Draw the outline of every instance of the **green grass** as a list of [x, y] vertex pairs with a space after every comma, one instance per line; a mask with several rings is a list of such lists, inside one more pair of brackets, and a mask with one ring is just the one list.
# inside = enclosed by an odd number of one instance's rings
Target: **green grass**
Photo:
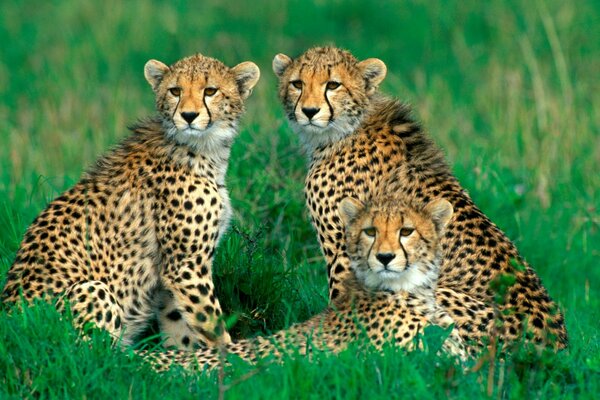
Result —
[[[237, 338], [275, 330], [318, 313], [327, 304], [324, 264], [304, 206], [302, 190], [306, 167], [299, 143], [288, 127], [276, 98], [276, 83], [269, 64], [278, 51], [296, 56], [312, 45], [333, 44], [350, 49], [358, 58], [377, 57], [385, 61], [390, 72], [381, 89], [413, 104], [417, 116], [446, 153], [456, 174], [477, 203], [516, 243], [565, 312], [571, 343], [570, 351], [557, 355], [532, 356], [524, 352], [495, 363], [493, 397], [588, 398], [600, 392], [600, 272], [598, 261], [600, 254], [600, 87], [597, 80], [600, 69], [600, 3], [591, 0], [484, 2], [473, 0], [434, 2], [290, 1], [216, 2], [107, 1], [101, 2], [51, 1], [14, 1], [3, 4], [0, 16], [0, 245], [0, 286], [27, 226], [51, 199], [74, 183], [95, 158], [128, 134], [125, 126], [153, 112], [153, 95], [143, 76], [143, 64], [152, 57], [168, 63], [198, 51], [232, 64], [251, 59], [259, 65], [263, 75], [248, 104], [240, 135], [234, 147], [228, 181], [236, 213], [232, 229], [217, 254], [215, 277], [223, 307], [239, 319], [232, 331]], [[106, 335], [97, 331], [89, 342], [80, 342], [70, 324], [49, 307], [43, 305], [10, 314], [0, 310], [0, 398], [185, 398], [218, 397], [218, 375], [187, 374], [177, 369], [160, 376], [135, 357], [109, 348]], [[479, 398], [487, 394], [489, 362], [478, 371], [462, 374], [446, 359], [424, 352], [409, 354], [391, 347], [382, 354], [349, 350], [338, 356], [324, 354], [265, 367], [248, 377], [254, 367], [236, 364], [225, 375], [227, 398], [313, 398], [334, 397]]]

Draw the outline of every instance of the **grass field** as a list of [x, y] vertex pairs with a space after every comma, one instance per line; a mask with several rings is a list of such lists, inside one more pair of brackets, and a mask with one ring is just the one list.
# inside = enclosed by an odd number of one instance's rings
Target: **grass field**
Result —
[[600, 196], [600, 3], [592, 0], [483, 2], [472, 0], [438, 2], [278, 1], [227, 2], [219, 1], [4, 1], [0, 15], [0, 262], [0, 286], [28, 225], [50, 200], [69, 187], [98, 156], [128, 134], [126, 126], [153, 112], [153, 95], [143, 76], [143, 64], [152, 57], [169, 63], [198, 51], [220, 59], [230, 66], [249, 59], [261, 66], [262, 78], [249, 101], [240, 136], [234, 145], [228, 181], [235, 211], [233, 227], [217, 254], [215, 273], [220, 299], [227, 313], [238, 316], [233, 335], [243, 337], [276, 330], [320, 312], [327, 302], [324, 263], [304, 206], [302, 191], [306, 164], [298, 141], [287, 125], [276, 95], [276, 82], [269, 66], [278, 51], [296, 56], [312, 45], [333, 44], [350, 49], [358, 58], [377, 57], [387, 63], [389, 74], [381, 89], [409, 102], [433, 138], [445, 151], [457, 176], [483, 211], [512, 238], [564, 310], [571, 341], [570, 351], [541, 357], [519, 354], [463, 374], [449, 360], [424, 352], [408, 354], [391, 347], [382, 354], [347, 351], [337, 356], [317, 354], [312, 361], [301, 359], [260, 368], [234, 363], [219, 386], [217, 374], [194, 375], [178, 370], [159, 375], [133, 355], [111, 349], [105, 334], [96, 331], [90, 342], [81, 343], [71, 325], [48, 306], [41, 305], [10, 314], [0, 311], [0, 398], [189, 398], [218, 397], [251, 399], [278, 398], [482, 398], [592, 398], [600, 393]]

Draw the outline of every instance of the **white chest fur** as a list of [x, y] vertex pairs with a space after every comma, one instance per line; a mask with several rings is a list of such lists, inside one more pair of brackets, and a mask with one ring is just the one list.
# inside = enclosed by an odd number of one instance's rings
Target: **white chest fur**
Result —
[[230, 222], [232, 215], [232, 209], [230, 199], [227, 188], [224, 186], [220, 186], [218, 190], [221, 200], [222, 208], [219, 220], [219, 225], [218, 240], [219, 242], [229, 227]]

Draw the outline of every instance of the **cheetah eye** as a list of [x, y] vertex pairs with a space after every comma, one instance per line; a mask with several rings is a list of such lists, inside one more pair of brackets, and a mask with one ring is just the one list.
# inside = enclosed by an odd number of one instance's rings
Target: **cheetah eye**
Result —
[[219, 89], [211, 87], [208, 87], [204, 89], [204, 94], [209, 97], [215, 95], [217, 91]]
[[413, 233], [414, 229], [415, 228], [409, 228], [405, 227], [400, 230], [400, 236], [403, 237], [409, 236]]
[[326, 86], [326, 89], [329, 90], [334, 90], [338, 88], [341, 84], [341, 83], [333, 81], [329, 81]]
[[294, 80], [296, 81], [291, 81], [290, 84], [294, 87], [298, 89], [302, 89], [302, 81], [300, 80]]
[[376, 228], [372, 227], [370, 227], [363, 229], [363, 232], [369, 237], [374, 237], [376, 234]]
[[173, 96], [178, 97], [179, 97], [181, 93], [181, 89], [177, 87], [172, 87], [174, 88], [170, 88], [169, 91]]

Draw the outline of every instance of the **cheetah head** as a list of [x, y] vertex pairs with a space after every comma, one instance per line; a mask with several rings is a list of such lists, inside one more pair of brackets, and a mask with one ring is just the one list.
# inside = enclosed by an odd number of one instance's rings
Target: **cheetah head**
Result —
[[370, 289], [396, 291], [403, 290], [410, 291], [422, 287], [434, 287], [437, 280], [441, 256], [440, 240], [453, 213], [452, 205], [444, 199], [433, 200], [421, 210], [416, 210], [397, 201], [388, 199], [364, 204], [354, 198], [345, 198], [339, 204], [339, 214], [346, 227], [346, 244], [352, 267], [358, 280]]
[[309, 50], [294, 60], [283, 54], [277, 54], [273, 61], [273, 70], [279, 78], [279, 94], [290, 123], [309, 147], [314, 147], [341, 139], [354, 131], [360, 124], [370, 98], [376, 91], [379, 85], [386, 75], [387, 70], [385, 64], [379, 59], [371, 58], [360, 62], [347, 51], [332, 47], [316, 47]]
[[244, 62], [232, 68], [215, 59], [196, 54], [181, 60], [170, 66], [156, 60], [151, 60], [146, 63], [144, 73], [156, 96], [156, 106], [168, 133], [176, 137], [179, 141], [188, 142], [212, 135], [230, 139], [235, 135], [238, 121], [244, 109], [243, 102], [251, 93], [260, 76], [259, 68], [253, 62]]

